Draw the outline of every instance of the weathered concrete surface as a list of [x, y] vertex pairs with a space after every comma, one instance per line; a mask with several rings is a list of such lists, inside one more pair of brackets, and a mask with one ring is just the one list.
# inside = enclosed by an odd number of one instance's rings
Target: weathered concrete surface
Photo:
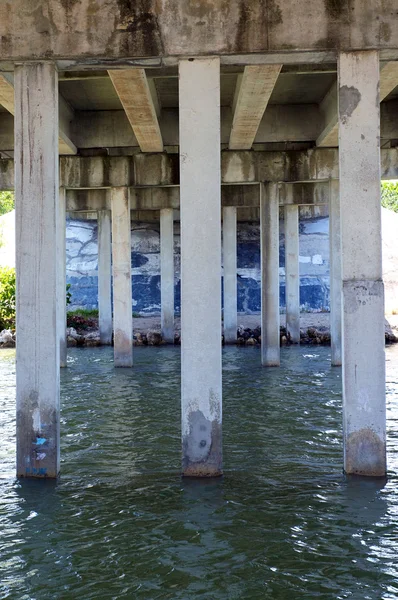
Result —
[[174, 343], [174, 226], [173, 209], [164, 209], [160, 211], [160, 251], [161, 273], [161, 329], [162, 337], [167, 343]]
[[59, 194], [57, 232], [57, 252], [58, 256], [57, 273], [57, 298], [59, 303], [57, 313], [60, 353], [60, 367], [63, 368], [67, 366], [67, 348], [66, 331], [67, 319], [66, 296], [66, 192], [65, 188], [59, 188]]
[[112, 255], [111, 240], [111, 211], [107, 210], [98, 211], [98, 298], [100, 342], [104, 345], [110, 345], [112, 341], [113, 324], [112, 321], [112, 270], [111, 259]]
[[285, 261], [286, 283], [286, 328], [292, 342], [295, 343], [300, 343], [300, 289], [299, 266], [299, 233], [298, 210], [298, 206], [285, 206], [284, 211], [285, 218], [284, 222], [285, 230]]
[[17, 325], [16, 392], [17, 418], [17, 475], [21, 477], [57, 477], [59, 470], [59, 424], [60, 339], [58, 318], [59, 302], [58, 261], [60, 253], [57, 249], [57, 239], [59, 219], [58, 146], [58, 89], [56, 68], [50, 64], [38, 63], [17, 66], [15, 71], [16, 195], [17, 300]]
[[330, 180], [329, 222], [329, 238], [330, 250], [329, 254], [330, 266], [330, 321], [331, 343], [331, 363], [335, 366], [341, 366], [342, 362], [342, 306], [341, 302], [342, 290], [341, 255], [341, 238], [340, 213], [339, 182], [335, 180]]
[[224, 309], [223, 313], [224, 319], [224, 337], [225, 343], [235, 343], [237, 338], [237, 211], [236, 207], [223, 207], [223, 287]]
[[133, 130], [142, 152], [163, 152], [163, 142], [157, 115], [144, 69], [125, 69], [123, 70], [112, 70], [108, 71], [110, 77], [123, 106], [127, 117]]
[[198, 5], [181, 0], [144, 1], [134, 2], [127, 0], [107, 0], [71, 2], [64, 0], [50, 0], [46, 3], [29, 0], [16, 0], [0, 5], [0, 18], [1, 54], [6, 59], [36, 58], [97, 59], [116, 59], [119, 63], [130, 57], [185, 56], [213, 54], [313, 51], [341, 48], [398, 48], [398, 16], [389, 2], [381, 3], [377, 0], [370, 0], [364, 5], [361, 1], [350, 4], [325, 0], [298, 0], [288, 3], [272, 0], [251, 0], [250, 11], [245, 0], [203, 2]]
[[229, 149], [250, 149], [256, 136], [261, 121], [271, 95], [280, 72], [282, 65], [255, 65], [245, 67], [243, 75], [238, 77], [238, 81], [233, 102], [233, 119], [229, 142]]
[[112, 215], [112, 258], [113, 280], [113, 308], [114, 346], [114, 367], [129, 367], [133, 366], [132, 331], [132, 299], [131, 276], [131, 239], [129, 193], [128, 188], [124, 187], [111, 189]]
[[382, 276], [381, 218], [379, 140], [380, 127], [379, 114], [379, 59], [378, 52], [363, 52], [341, 53], [339, 60], [339, 90], [340, 196], [342, 252], [343, 301], [343, 394], [344, 470], [350, 474], [385, 476], [386, 470], [386, 453], [385, 446], [386, 424], [385, 388], [384, 321], [384, 300]]
[[261, 185], [260, 200], [261, 260], [262, 279], [261, 298], [261, 361], [264, 366], [280, 366], [280, 327], [279, 304], [279, 207], [278, 188], [277, 184]]
[[[309, 150], [293, 151], [224, 151], [221, 154], [223, 184], [250, 184], [264, 181], [277, 182], [316, 182], [320, 184], [339, 177], [338, 149], [318, 148]], [[131, 157], [122, 156], [114, 157], [60, 157], [60, 185], [70, 189], [93, 189], [98, 188], [109, 189], [112, 185], [147, 186], [172, 186], [179, 185], [178, 155], [156, 154], [138, 154]], [[381, 180], [398, 179], [398, 148], [381, 149]], [[0, 159], [0, 190], [14, 190], [14, 161], [9, 159]], [[307, 187], [308, 196], [303, 200], [296, 198], [296, 191], [288, 202], [303, 204], [324, 203], [324, 187], [314, 189], [312, 194]], [[170, 206], [157, 206], [156, 209], [165, 208]], [[299, 194], [304, 194], [304, 186]], [[137, 205], [137, 209], [146, 209]]]
[[183, 448], [182, 471], [186, 476], [216, 476], [222, 474], [222, 453], [221, 430], [222, 408], [221, 323], [221, 232], [220, 161], [220, 112], [219, 107], [220, 91], [219, 58], [197, 60], [183, 60], [180, 64], [180, 134], [181, 204], [181, 323], [182, 333], [181, 356], [182, 392], [182, 432]]

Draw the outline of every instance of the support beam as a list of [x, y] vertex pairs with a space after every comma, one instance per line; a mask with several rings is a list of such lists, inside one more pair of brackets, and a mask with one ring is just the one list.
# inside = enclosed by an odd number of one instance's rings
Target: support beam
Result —
[[129, 191], [127, 187], [116, 187], [111, 189], [112, 225], [112, 246], [113, 282], [114, 360], [115, 367], [131, 367], [133, 363], [133, 340], [131, 266], [131, 236]]
[[[57, 153], [62, 154], [71, 154], [73, 155], [77, 153], [77, 148], [71, 140], [70, 137], [70, 123], [73, 118], [73, 111], [60, 94], [59, 96], [59, 123], [60, 127], [59, 132], [59, 144]], [[5, 74], [0, 74], [0, 104], [13, 115], [15, 114], [14, 91], [14, 85], [12, 76]]]
[[99, 326], [100, 340], [102, 345], [112, 345], [112, 333], [113, 329], [112, 316], [112, 276], [111, 257], [112, 253], [111, 246], [111, 210], [100, 210], [98, 213], [98, 297], [99, 319]]
[[[338, 84], [336, 81], [331, 87], [320, 104], [320, 109], [324, 122], [323, 128], [317, 139], [316, 144], [319, 147], [337, 147], [339, 143], [338, 137], [339, 133], [337, 104], [338, 100]], [[385, 64], [382, 68], [380, 74], [380, 87], [379, 102], [382, 102], [393, 90], [398, 84], [398, 61], [392, 61]]]
[[179, 65], [181, 204], [181, 325], [182, 411], [183, 475], [207, 477], [222, 475], [222, 376], [221, 353], [221, 209], [220, 190], [221, 186], [220, 167], [220, 58], [207, 59], [182, 60]]
[[298, 206], [290, 205], [286, 205], [284, 209], [285, 245], [285, 287], [286, 309], [286, 327], [292, 343], [300, 343], [300, 287], [299, 264], [299, 221]]
[[250, 149], [254, 141], [255, 137], [269, 100], [279, 75], [282, 65], [277, 63], [276, 65], [268, 65], [246, 66], [242, 77], [238, 77], [238, 81], [233, 104], [233, 121], [229, 144], [230, 150], [246, 149]]
[[279, 295], [279, 208], [278, 185], [274, 183], [260, 185], [260, 223], [261, 245], [261, 268], [262, 272], [261, 281], [261, 361], [263, 366], [280, 366], [280, 318]]
[[110, 77], [128, 118], [142, 152], [163, 152], [163, 143], [156, 111], [144, 69], [131, 68], [131, 69], [114, 70], [108, 71]]
[[15, 147], [17, 282], [17, 339], [16, 386], [17, 421], [17, 475], [21, 477], [58, 477], [60, 461], [59, 438], [60, 412], [59, 400], [60, 390], [60, 359], [58, 279], [57, 274], [59, 253], [57, 249], [59, 214], [58, 147], [58, 97], [57, 72], [54, 63], [19, 64], [15, 68]]
[[235, 343], [237, 339], [237, 211], [236, 207], [223, 207], [223, 291], [224, 309], [223, 313], [224, 317], [224, 340], [226, 344]]
[[160, 249], [161, 271], [161, 331], [163, 340], [169, 343], [174, 343], [174, 229], [173, 208], [160, 209]]
[[344, 469], [347, 474], [374, 476], [386, 476], [386, 424], [384, 322], [384, 296], [382, 276], [381, 213], [380, 191], [379, 116], [379, 57], [377, 51], [358, 51], [339, 54], [339, 88], [340, 194], [343, 292], [343, 411]]
[[60, 367], [64, 369], [67, 365], [67, 339], [66, 334], [67, 318], [66, 295], [66, 189], [61, 187], [59, 191], [58, 214], [57, 212], [58, 219], [57, 250], [58, 254], [57, 275], [58, 287], [57, 292], [57, 296], [59, 304], [57, 316], [58, 320], [58, 327], [60, 351]]
[[342, 325], [342, 308], [341, 304], [342, 288], [341, 259], [341, 240], [340, 213], [339, 180], [331, 180], [329, 184], [330, 188], [329, 215], [329, 234], [330, 288], [330, 324], [331, 346], [331, 364], [334, 366], [341, 366], [342, 362], [342, 347], [341, 343]]

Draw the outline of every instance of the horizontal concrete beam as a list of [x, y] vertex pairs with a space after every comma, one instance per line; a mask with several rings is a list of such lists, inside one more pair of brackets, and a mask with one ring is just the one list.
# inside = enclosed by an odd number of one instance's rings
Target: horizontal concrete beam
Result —
[[[140, 148], [139, 144], [124, 110], [111, 110], [109, 111], [75, 111], [69, 130], [63, 129], [80, 149], [94, 148]], [[269, 105], [260, 122], [253, 143], [293, 142], [312, 141], [316, 139], [321, 123], [321, 118], [318, 105], [314, 104], [301, 104], [297, 105]], [[179, 122], [177, 109], [162, 109], [159, 124], [161, 135], [165, 146], [179, 146]], [[13, 120], [6, 119], [9, 115], [0, 113], [0, 151], [9, 151], [14, 149]], [[230, 108], [223, 108], [221, 112], [221, 144], [228, 144], [232, 125], [232, 112]], [[66, 122], [60, 110], [60, 123]]]
[[[254, 138], [254, 143], [261, 143], [294, 141], [315, 141], [321, 124], [321, 117], [318, 106], [314, 104], [301, 104], [297, 105], [269, 105], [260, 122]], [[139, 145], [124, 111], [76, 111], [73, 126], [73, 134], [76, 144], [80, 148], [138, 147]], [[177, 109], [167, 109], [163, 108], [159, 120], [159, 126], [164, 146], [179, 146], [179, 121]], [[232, 109], [224, 107], [221, 111], [221, 144], [228, 144], [233, 120]]]
[[210, 4], [200, 2], [194, 10], [191, 3], [184, 0], [169, 2], [115, 2], [84, 0], [77, 2], [47, 0], [42, 11], [40, 3], [23, 0], [0, 3], [0, 37], [8, 42], [3, 45], [2, 56], [5, 60], [46, 59], [51, 58], [94, 66], [98, 62], [107, 62], [110, 69], [112, 60], [119, 68], [123, 63], [143, 62], [142, 57], [149, 57], [155, 65], [162, 60], [157, 57], [186, 57], [202, 55], [226, 55], [233, 60], [234, 53], [267, 55], [272, 57], [274, 53], [315, 53], [322, 56], [342, 47], [348, 50], [358, 48], [398, 49], [398, 16], [391, 1], [367, 0], [365, 10], [363, 2], [345, 3], [320, 0], [296, 0], [292, 2], [269, 2], [264, 9], [264, 0], [250, 0], [250, 10], [240, 1], [215, 0]]
[[[131, 210], [138, 211], [157, 211], [167, 208], [179, 210], [180, 206], [180, 193], [179, 186], [171, 187], [135, 188], [130, 188], [130, 200]], [[316, 205], [328, 204], [329, 196], [329, 183], [324, 181], [319, 183], [311, 183], [279, 184], [279, 199], [280, 205], [290, 204], [307, 205]], [[98, 190], [67, 190], [67, 211], [75, 213], [81, 212], [85, 213], [95, 211], [110, 210], [110, 191], [103, 189]], [[260, 203], [260, 197], [259, 184], [247, 185], [227, 185], [223, 184], [221, 190], [221, 201], [223, 207], [258, 208]]]
[[[88, 157], [70, 156], [60, 157], [60, 185], [70, 189], [107, 189], [120, 186], [153, 188], [179, 185], [178, 154], [138, 154], [131, 156], [105, 157], [101, 156]], [[250, 184], [262, 182], [318, 182], [338, 178], [338, 149], [313, 148], [309, 150], [291, 151], [225, 151], [221, 152], [222, 184]], [[398, 179], [398, 148], [381, 149], [381, 178], [386, 180], [391, 179]], [[10, 159], [0, 159], [0, 191], [14, 189], [14, 161]]]

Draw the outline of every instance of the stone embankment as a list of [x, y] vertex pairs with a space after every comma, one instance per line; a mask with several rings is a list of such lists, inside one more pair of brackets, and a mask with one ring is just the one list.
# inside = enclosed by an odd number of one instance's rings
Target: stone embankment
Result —
[[[320, 313], [303, 313], [300, 319], [301, 323], [300, 336], [302, 344], [329, 346], [330, 342], [329, 315]], [[67, 339], [69, 347], [78, 346], [101, 346], [97, 319], [80, 317], [76, 327], [67, 327]], [[160, 323], [158, 317], [147, 317], [143, 318], [134, 318], [134, 346], [159, 346], [165, 344], [160, 333]], [[261, 329], [257, 324], [259, 319], [258, 315], [245, 315], [240, 318], [241, 324], [237, 331], [237, 345], [242, 346], [259, 346], [261, 342]], [[398, 314], [385, 321], [385, 336], [386, 344], [398, 343]], [[16, 334], [10, 329], [4, 329], [0, 334], [0, 348], [15, 348]], [[290, 337], [283, 324], [280, 329], [280, 336], [281, 346], [291, 345]], [[181, 342], [180, 327], [180, 320], [176, 318], [176, 331], [173, 343], [178, 346]]]
[[[68, 347], [93, 347], [101, 345], [97, 320], [81, 318], [81, 327], [67, 327], [67, 339]], [[158, 346], [166, 344], [163, 340], [158, 326], [149, 319], [137, 319], [138, 323], [134, 323], [134, 346]], [[306, 325], [300, 329], [300, 343], [310, 345], [330, 345], [330, 328], [319, 320], [314, 319], [317, 325]], [[244, 346], [259, 346], [261, 342], [261, 330], [260, 326], [248, 327], [241, 325], [237, 331], [237, 345]], [[398, 319], [394, 319], [392, 326], [386, 319], [385, 326], [385, 344], [398, 343]], [[14, 348], [16, 343], [16, 334], [11, 330], [3, 330], [0, 334], [0, 348]], [[280, 342], [282, 346], [292, 344], [285, 326], [280, 326]], [[181, 340], [178, 322], [174, 341], [174, 345], [180, 345]], [[145, 328], [145, 321], [149, 321], [154, 327], [150, 329]]]

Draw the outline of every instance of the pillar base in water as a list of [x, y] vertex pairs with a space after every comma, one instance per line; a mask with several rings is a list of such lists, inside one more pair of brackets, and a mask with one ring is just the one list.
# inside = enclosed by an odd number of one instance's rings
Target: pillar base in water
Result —
[[206, 418], [199, 409], [190, 413], [189, 418], [189, 432], [183, 436], [183, 446], [182, 475], [188, 477], [216, 477], [223, 475], [222, 466], [222, 429], [221, 424], [215, 418], [212, 422]]
[[344, 450], [345, 456], [345, 473], [348, 475], [353, 475], [373, 477], [386, 477], [386, 444], [371, 428], [364, 428], [363, 429], [350, 433], [347, 437]]

